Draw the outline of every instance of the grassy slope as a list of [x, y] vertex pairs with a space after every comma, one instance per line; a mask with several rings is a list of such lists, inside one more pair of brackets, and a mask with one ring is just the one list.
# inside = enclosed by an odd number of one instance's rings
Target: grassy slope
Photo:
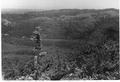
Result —
[[30, 49], [29, 47], [22, 46], [18, 46], [11, 44], [3, 42], [2, 43], [2, 72], [6, 74], [6, 75], [12, 72], [12, 70], [18, 70], [20, 67], [21, 66], [23, 65], [27, 62], [31, 60], [32, 56], [30, 53], [29, 55]]

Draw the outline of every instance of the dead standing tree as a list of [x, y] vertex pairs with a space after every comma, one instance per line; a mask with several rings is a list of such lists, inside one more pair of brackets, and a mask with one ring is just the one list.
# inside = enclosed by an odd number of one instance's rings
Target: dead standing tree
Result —
[[34, 64], [35, 72], [34, 70], [35, 77], [34, 75], [34, 80], [38, 80], [40, 76], [40, 73], [38, 71], [38, 57], [42, 56], [43, 55], [41, 51], [41, 39], [40, 35], [41, 37], [40, 33], [41, 29], [40, 27], [36, 27], [34, 33], [33, 31], [34, 35], [33, 39], [35, 43], [35, 46], [33, 50], [34, 54]]

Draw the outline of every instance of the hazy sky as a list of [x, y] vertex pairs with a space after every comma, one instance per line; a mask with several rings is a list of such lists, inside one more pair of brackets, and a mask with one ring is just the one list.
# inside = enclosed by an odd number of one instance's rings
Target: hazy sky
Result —
[[71, 8], [84, 9], [89, 9], [94, 8], [94, 9], [98, 8], [96, 9], [107, 8], [119, 8], [119, 3], [118, 5], [119, 0], [1, 0], [2, 3], [1, 6], [2, 4], [1, 8], [15, 8], [30, 9], [65, 9], [63, 8], [67, 9]]

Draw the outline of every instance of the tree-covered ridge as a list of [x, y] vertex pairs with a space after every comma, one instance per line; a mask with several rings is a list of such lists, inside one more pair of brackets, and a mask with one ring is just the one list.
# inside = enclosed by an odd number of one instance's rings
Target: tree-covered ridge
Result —
[[[9, 21], [14, 21], [11, 23], [13, 24], [7, 27], [11, 27], [11, 30], [5, 29], [7, 28], [3, 26], [3, 30], [2, 31], [6, 33], [8, 31], [9, 34], [10, 32], [10, 35], [20, 37], [24, 36], [29, 37], [31, 36], [31, 34], [36, 26], [41, 26], [42, 30], [43, 28], [43, 33], [42, 33], [44, 38], [58, 38], [62, 39], [64, 38], [66, 39], [70, 37], [76, 38], [78, 39], [83, 36], [86, 36], [86, 33], [89, 31], [91, 31], [96, 28], [98, 29], [101, 26], [102, 28], [101, 23], [103, 26], [105, 23], [108, 28], [112, 21], [114, 24], [118, 23], [118, 20], [119, 18], [117, 10], [108, 10], [107, 11], [103, 10], [76, 10], [72, 9], [74, 10], [53, 10], [49, 11], [35, 12], [38, 13], [45, 13], [45, 16], [41, 16], [41, 14], [37, 14], [39, 15], [29, 13], [21, 14], [12, 15], [14, 14], [8, 14], [2, 15], [3, 18]], [[96, 26], [96, 24], [98, 21], [101, 22], [100, 26]], [[46, 14], [50, 15], [50, 11], [53, 16], [54, 17], [50, 17], [46, 15]], [[108, 11], [111, 11], [109, 12], [113, 11], [115, 14], [113, 15], [112, 13], [108, 13]], [[61, 14], [59, 16], [55, 16], [54, 14], [58, 15], [60, 12]], [[72, 14], [71, 16], [71, 12], [76, 13], [77, 11], [77, 14]], [[102, 24], [103, 21], [101, 20], [104, 20], [108, 22], [104, 22], [104, 24]], [[68, 14], [63, 14], [66, 13], [69, 12]], [[117, 28], [116, 25], [115, 28]], [[102, 27], [105, 28], [104, 26]], [[107, 21], [108, 19], [109, 21]], [[29, 27], [29, 31], [28, 29]], [[57, 14], [56, 13], [57, 11]], [[25, 18], [27, 19], [24, 19]], [[54, 36], [55, 35], [57, 36]]]

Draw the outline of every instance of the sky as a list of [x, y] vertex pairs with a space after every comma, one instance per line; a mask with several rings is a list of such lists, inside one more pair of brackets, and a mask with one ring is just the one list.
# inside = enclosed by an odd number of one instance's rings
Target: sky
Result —
[[4, 9], [9, 9], [7, 8], [14, 9], [12, 8], [19, 9], [97, 9], [112, 8], [117, 8], [118, 10], [119, 6], [119, 0], [1, 0], [1, 8]]

